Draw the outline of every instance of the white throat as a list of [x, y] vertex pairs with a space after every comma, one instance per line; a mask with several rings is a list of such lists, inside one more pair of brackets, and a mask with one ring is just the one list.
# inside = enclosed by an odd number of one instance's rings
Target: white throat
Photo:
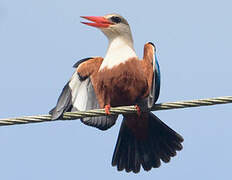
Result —
[[127, 40], [122, 37], [118, 37], [109, 41], [109, 45], [104, 59], [101, 65], [99, 70], [103, 70], [101, 69], [106, 68], [110, 69], [113, 67], [125, 62], [130, 58], [137, 57], [137, 56], [133, 47], [133, 40], [132, 42], [128, 42]]

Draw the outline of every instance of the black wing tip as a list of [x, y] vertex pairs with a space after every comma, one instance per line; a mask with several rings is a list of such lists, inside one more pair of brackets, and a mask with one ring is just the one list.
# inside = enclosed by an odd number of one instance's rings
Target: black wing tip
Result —
[[53, 111], [54, 112], [56, 107], [53, 108], [49, 111], [49, 115], [53, 115]]
[[154, 43], [150, 42], [147, 43], [150, 44], [155, 47]]
[[154, 43], [150, 42], [146, 43], [149, 44], [153, 46], [154, 50], [155, 52], [156, 50], [156, 45], [155, 47]]
[[51, 115], [51, 120], [56, 120], [55, 114], [56, 108], [55, 106], [54, 108], [49, 111], [49, 115]]
[[54, 108], [49, 111], [49, 113], [51, 116], [51, 120], [55, 120], [62, 119], [63, 115], [63, 113], [58, 112], [55, 106]]
[[72, 97], [71, 90], [69, 86], [69, 81], [64, 87], [62, 90], [62, 91], [58, 99], [57, 103], [55, 107], [49, 111], [49, 113], [51, 116], [51, 120], [55, 120], [63, 118], [62, 117], [64, 112], [69, 112], [72, 108], [72, 100], [71, 102]]
[[87, 57], [89, 58], [84, 58], [76, 62], [73, 66], [73, 68], [77, 68], [80, 64], [90, 59], [93, 59], [93, 57]]

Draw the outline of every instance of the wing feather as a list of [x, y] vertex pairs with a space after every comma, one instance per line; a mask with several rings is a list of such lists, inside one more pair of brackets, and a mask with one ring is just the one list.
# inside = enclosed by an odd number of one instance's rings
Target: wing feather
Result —
[[[67, 83], [63, 89], [61, 94], [58, 100], [56, 107], [54, 108], [49, 112], [52, 116], [52, 120], [58, 119], [62, 119], [63, 113], [66, 112], [79, 111], [83, 111], [93, 109], [98, 109], [100, 108], [91, 80], [90, 74], [89, 73], [87, 77], [85, 74], [85, 78], [79, 76], [82, 76], [77, 72], [75, 72], [72, 76], [68, 83]], [[95, 127], [102, 130], [106, 130], [113, 126], [114, 125], [117, 118], [117, 116], [101, 116], [99, 117], [90, 117], [82, 118], [81, 121], [82, 122], [87, 125]], [[95, 63], [94, 58], [86, 58], [84, 59], [79, 61], [74, 65], [77, 69], [85, 66], [79, 66], [83, 63], [89, 63], [90, 66], [87, 65], [86, 67], [94, 67], [97, 68], [92, 70], [91, 69], [91, 73], [99, 69], [94, 66], [92, 66], [91, 63]], [[100, 68], [99, 60], [98, 58], [98, 64]]]
[[71, 98], [72, 98], [71, 94], [71, 90], [69, 86], [69, 83], [67, 83], [64, 87], [60, 96], [58, 99], [57, 105], [51, 110], [50, 110], [49, 114], [53, 115], [52, 116], [52, 118], [50, 119], [54, 120], [62, 118], [63, 113], [69, 111], [72, 107], [72, 102]]
[[160, 73], [160, 69], [159, 64], [157, 59], [155, 47], [153, 43], [149, 43], [154, 47], [154, 49], [153, 53], [154, 52], [152, 61], [153, 69], [153, 76], [151, 89], [149, 93], [148, 100], [147, 102], [148, 108], [152, 108], [158, 99], [160, 91], [160, 78], [161, 80]]

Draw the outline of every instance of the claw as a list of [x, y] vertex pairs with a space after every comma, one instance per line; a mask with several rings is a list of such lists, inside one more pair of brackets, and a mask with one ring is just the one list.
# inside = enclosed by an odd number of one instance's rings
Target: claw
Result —
[[105, 111], [106, 115], [110, 115], [110, 110], [111, 106], [109, 105], [105, 105]]
[[135, 107], [137, 111], [137, 115], [140, 116], [141, 114], [141, 108], [137, 105], [135, 105]]

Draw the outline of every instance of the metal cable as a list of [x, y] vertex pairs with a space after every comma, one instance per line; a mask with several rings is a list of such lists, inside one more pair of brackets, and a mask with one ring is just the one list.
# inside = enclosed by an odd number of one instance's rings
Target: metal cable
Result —
[[[208, 106], [212, 105], [223, 104], [232, 103], [232, 96], [226, 96], [222, 97], [218, 97], [214, 98], [203, 99], [184, 101], [172, 102], [156, 104], [153, 108], [144, 110], [142, 111], [150, 111], [167, 110], [172, 109], [187, 108], [191, 107]], [[24, 124], [33, 123], [44, 122], [53, 121], [55, 120], [51, 120], [51, 116], [49, 115], [37, 115], [33, 116], [27, 116], [12, 118], [8, 118], [0, 119], [0, 126], [12, 125], [19, 124]], [[64, 113], [62, 121], [63, 120], [72, 120], [79, 119], [85, 117], [101, 116], [105, 115], [105, 110], [103, 109], [93, 109], [95, 110], [82, 111], [72, 112], [68, 112]], [[136, 113], [137, 111], [135, 107], [136, 106], [122, 106], [118, 107], [112, 107], [110, 110], [111, 115], [120, 114], [132, 113]]]

